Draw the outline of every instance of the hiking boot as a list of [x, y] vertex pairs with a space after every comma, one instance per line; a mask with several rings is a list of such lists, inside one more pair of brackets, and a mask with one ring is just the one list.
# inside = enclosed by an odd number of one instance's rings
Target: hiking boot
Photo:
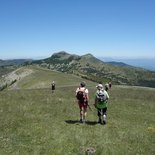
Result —
[[106, 123], [105, 119], [103, 122], [104, 126]]
[[103, 115], [103, 124], [106, 124], [106, 115]]
[[83, 121], [84, 120], [80, 119], [80, 123], [83, 123]]
[[99, 118], [98, 121], [99, 124], [101, 124], [101, 118]]
[[85, 118], [83, 121], [83, 124], [87, 123], [86, 122]]
[[106, 115], [104, 113], [103, 118], [105, 121], [106, 119]]

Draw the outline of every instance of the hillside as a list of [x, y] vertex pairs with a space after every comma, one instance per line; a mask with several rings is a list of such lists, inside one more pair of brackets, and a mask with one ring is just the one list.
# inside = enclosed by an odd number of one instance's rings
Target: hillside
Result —
[[74, 74], [90, 80], [99, 82], [100, 81], [106, 82], [111, 81], [116, 84], [130, 85], [143, 86], [151, 87], [155, 87], [155, 72], [149, 71], [141, 68], [133, 67], [125, 65], [115, 65], [106, 63], [96, 58], [92, 55], [91, 54], [87, 54], [82, 56], [74, 55], [69, 54], [63, 51], [61, 52], [53, 54], [50, 58], [34, 61], [33, 60], [32, 64], [37, 64], [43, 67], [53, 70], [61, 71], [62, 72]]
[[19, 59], [5, 60], [1, 60], [0, 58], [0, 66], [10, 66], [17, 65], [21, 65], [25, 63], [31, 62], [33, 60], [29, 59]]
[[105, 63], [113, 65], [117, 66], [126, 67], [131, 67], [133, 67], [131, 68], [135, 67], [122, 62], [110, 61]]
[[[72, 86], [76, 83], [74, 82], [77, 81], [76, 84], [77, 87], [82, 79], [82, 78], [79, 77], [72, 74], [65, 74], [61, 72], [53, 71], [52, 71], [48, 69], [28, 65], [30, 66], [21, 67], [7, 74], [0, 78], [0, 91], [4, 87], [10, 90], [11, 89], [34, 89], [39, 88], [37, 89], [44, 88], [50, 88], [51, 86], [51, 82], [54, 81], [56, 82], [57, 87], [62, 87], [67, 85], [65, 84], [70, 84], [68, 85]], [[85, 80], [90, 86], [92, 83], [91, 81]], [[66, 81], [62, 79], [67, 79], [67, 81]]]
[[0, 78], [5, 75], [14, 70], [18, 68], [15, 66], [0, 66]]
[[103, 60], [101, 61], [110, 62], [122, 62], [129, 65], [137, 67], [140, 67], [148, 70], [155, 71], [155, 58], [151, 57], [153, 58], [150, 57], [150, 58], [145, 57], [147, 58], [116, 58], [118, 57], [112, 58], [108, 57], [102, 58], [104, 57], [99, 57], [99, 59]]
[[[104, 154], [109, 155], [113, 154], [120, 155], [127, 155], [140, 154], [151, 155], [155, 154], [155, 145], [154, 141], [155, 127], [155, 120], [154, 122], [155, 114], [155, 105], [154, 103], [155, 99], [154, 92], [155, 94], [155, 89], [134, 87], [119, 86], [113, 85], [112, 89], [109, 92], [110, 98], [108, 106], [108, 116], [106, 125], [101, 125], [97, 123], [97, 114], [96, 110], [93, 106], [94, 98], [94, 93], [96, 90], [96, 82], [86, 80], [87, 86], [89, 90], [90, 101], [89, 101], [92, 111], [88, 109], [88, 112], [86, 124], [79, 124], [79, 108], [75, 96], [75, 90], [79, 85], [81, 78], [72, 74], [68, 74], [38, 67], [32, 66], [26, 66], [18, 69], [11, 73], [12, 75], [20, 77], [15, 83], [9, 86], [5, 90], [0, 92], [0, 149], [0, 154], [5, 155], [15, 154], [30, 155], [36, 155], [40, 154], [47, 155], [86, 155], [88, 149], [92, 148], [96, 151], [96, 155], [100, 155]], [[55, 93], [51, 94], [51, 83], [54, 79], [56, 86]]]

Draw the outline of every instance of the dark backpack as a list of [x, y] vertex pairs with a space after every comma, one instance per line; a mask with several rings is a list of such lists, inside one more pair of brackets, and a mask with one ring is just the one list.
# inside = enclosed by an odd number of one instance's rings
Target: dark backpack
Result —
[[83, 102], [86, 98], [85, 94], [85, 90], [83, 90], [83, 91], [79, 89], [79, 91], [77, 93], [76, 97], [78, 100]]
[[99, 92], [98, 90], [96, 94], [97, 100], [98, 102], [102, 102], [106, 101], [107, 98], [106, 95], [105, 95], [103, 90], [99, 90]]

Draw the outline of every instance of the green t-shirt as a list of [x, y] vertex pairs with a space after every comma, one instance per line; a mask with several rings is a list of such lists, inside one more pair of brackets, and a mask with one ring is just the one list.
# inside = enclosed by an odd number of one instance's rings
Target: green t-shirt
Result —
[[102, 101], [104, 102], [97, 102], [96, 107], [100, 109], [108, 107], [107, 106], [107, 101]]
[[99, 90], [103, 92], [102, 93], [104, 94], [104, 101], [99, 101], [98, 97], [99, 91], [98, 89], [97, 92], [95, 94], [96, 107], [100, 109], [108, 107], [107, 106], [107, 100], [109, 99], [109, 95], [108, 94], [105, 90]]

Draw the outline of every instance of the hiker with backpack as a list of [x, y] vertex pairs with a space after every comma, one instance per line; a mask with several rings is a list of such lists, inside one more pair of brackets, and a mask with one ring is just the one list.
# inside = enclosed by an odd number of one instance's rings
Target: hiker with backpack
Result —
[[109, 81], [108, 85], [109, 83], [109, 89], [111, 89], [112, 85], [111, 81]]
[[104, 88], [107, 92], [109, 89], [109, 84], [107, 82], [104, 87], [106, 88]]
[[51, 85], [52, 93], [54, 93], [55, 87], [55, 82], [53, 81]]
[[76, 90], [76, 98], [77, 98], [80, 110], [80, 123], [85, 123], [87, 113], [88, 101], [89, 97], [88, 96], [88, 89], [86, 87], [86, 83], [85, 82], [81, 82], [80, 85]]
[[96, 86], [97, 90], [95, 94], [95, 100], [94, 105], [97, 110], [98, 119], [98, 123], [102, 124], [106, 124], [107, 110], [107, 102], [109, 98], [109, 96], [107, 92], [104, 88], [102, 84], [99, 84]]

